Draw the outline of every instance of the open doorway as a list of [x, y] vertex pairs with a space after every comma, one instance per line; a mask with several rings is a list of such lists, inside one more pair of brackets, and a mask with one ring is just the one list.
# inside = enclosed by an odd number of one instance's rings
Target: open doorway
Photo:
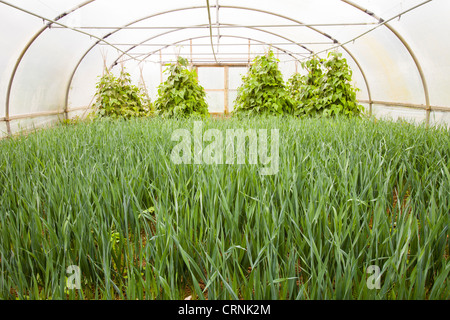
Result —
[[206, 99], [209, 106], [209, 110], [210, 114], [227, 114], [233, 111], [234, 106], [234, 102], [237, 96], [237, 90], [241, 83], [242, 76], [246, 74], [248, 70], [248, 64], [206, 64], [202, 65], [198, 64], [193, 66], [197, 73], [199, 82], [205, 89], [207, 95]]

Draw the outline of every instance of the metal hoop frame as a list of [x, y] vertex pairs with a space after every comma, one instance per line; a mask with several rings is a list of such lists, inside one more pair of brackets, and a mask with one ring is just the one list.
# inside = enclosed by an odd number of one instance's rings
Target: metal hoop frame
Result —
[[[76, 72], [86, 56], [91, 50], [113, 34], [139, 22], [158, 16], [179, 11], [196, 9], [221, 8], [237, 9], [267, 14], [287, 20], [306, 27], [327, 38], [336, 44], [340, 45], [356, 64], [363, 77], [368, 94], [368, 102], [371, 112], [373, 101], [369, 83], [363, 67], [349, 49], [340, 43], [333, 37], [321, 31], [312, 25], [306, 25], [299, 21], [290, 17], [260, 9], [237, 6], [224, 6], [213, 5], [211, 6], [194, 6], [182, 8], [178, 8], [157, 13], [135, 20], [118, 29], [107, 34], [93, 44], [82, 56], [79, 61], [74, 67], [68, 82], [66, 93], [66, 99], [64, 109], [64, 113], [66, 118], [69, 111], [68, 106], [70, 87]], [[97, 0], [88, 0], [68, 11], [58, 16], [51, 22], [51, 20], [34, 35], [25, 46], [19, 55], [12, 71], [8, 84], [5, 107], [5, 117], [1, 120], [6, 122], [8, 135], [11, 135], [10, 121], [15, 119], [10, 116], [10, 101], [12, 88], [15, 76], [20, 65], [27, 51], [38, 38], [57, 21], [95, 2]], [[419, 60], [411, 47], [407, 42], [403, 36], [388, 23], [383, 24], [401, 43], [407, 51], [412, 59], [420, 76], [425, 98], [426, 121], [429, 125], [431, 109], [428, 86], [425, 75]], [[349, 0], [338, 0], [356, 9], [363, 12], [380, 22], [384, 20], [369, 10], [358, 5]], [[257, 28], [251, 27], [247, 27], [259, 31], [268, 33], [294, 43], [296, 43], [277, 32], [271, 32]], [[116, 60], [117, 61], [126, 53], [150, 40], [147, 40], [139, 44], [134, 45], [122, 53]], [[302, 44], [297, 44], [303, 49], [314, 55], [314, 52]], [[263, 41], [256, 39], [249, 39], [256, 42], [263, 43]], [[174, 30], [175, 32], [187, 28], [179, 28]], [[166, 32], [156, 36], [165, 36]], [[191, 39], [185, 39], [178, 42], [190, 40]], [[286, 49], [281, 50], [288, 53]], [[2, 3], [9, 4], [3, 1], [0, 1]], [[33, 117], [33, 113], [29, 116]]]

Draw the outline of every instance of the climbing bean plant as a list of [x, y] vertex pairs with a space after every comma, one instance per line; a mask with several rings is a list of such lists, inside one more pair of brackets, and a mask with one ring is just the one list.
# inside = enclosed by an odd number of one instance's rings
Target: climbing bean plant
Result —
[[158, 97], [155, 103], [156, 113], [167, 118], [177, 118], [189, 116], [199, 116], [204, 117], [209, 116], [207, 103], [205, 99], [206, 93], [203, 87], [199, 84], [195, 70], [188, 70], [188, 62], [185, 58], [179, 57], [177, 63], [171, 65], [164, 71], [169, 73], [168, 79], [159, 86], [158, 91]]
[[290, 96], [294, 104], [294, 114], [298, 116], [334, 116], [338, 115], [351, 116], [359, 115], [364, 111], [363, 106], [358, 104], [356, 97], [357, 88], [352, 85], [352, 71], [348, 65], [346, 59], [340, 53], [332, 52], [328, 55], [328, 59], [322, 59], [314, 57], [307, 61], [302, 63], [302, 67], [307, 71], [306, 75], [295, 74], [288, 80], [288, 88]]
[[267, 55], [259, 56], [254, 59], [251, 67], [246, 75], [242, 77], [242, 84], [238, 89], [238, 96], [235, 102], [235, 114], [253, 114], [280, 115], [292, 113], [292, 109], [293, 105], [285, 85], [282, 74], [278, 67], [278, 61], [274, 56], [273, 51], [269, 51]]
[[97, 84], [96, 101], [95, 106], [98, 111], [98, 115], [102, 117], [123, 118], [127, 119], [135, 117], [144, 117], [152, 114], [153, 108], [151, 101], [145, 91], [137, 86], [132, 84], [130, 74], [128, 74], [123, 67], [118, 78], [111, 72], [107, 70], [106, 71]]

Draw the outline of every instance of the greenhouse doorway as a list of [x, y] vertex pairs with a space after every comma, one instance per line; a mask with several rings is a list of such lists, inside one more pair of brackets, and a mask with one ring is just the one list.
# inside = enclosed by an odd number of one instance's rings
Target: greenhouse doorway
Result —
[[234, 106], [234, 102], [237, 96], [237, 90], [242, 82], [242, 76], [246, 74], [248, 70], [248, 64], [196, 64], [192, 66], [194, 67], [197, 73], [200, 85], [204, 87], [207, 95], [206, 99], [207, 99], [209, 113], [213, 115], [218, 115], [227, 114], [233, 111]]

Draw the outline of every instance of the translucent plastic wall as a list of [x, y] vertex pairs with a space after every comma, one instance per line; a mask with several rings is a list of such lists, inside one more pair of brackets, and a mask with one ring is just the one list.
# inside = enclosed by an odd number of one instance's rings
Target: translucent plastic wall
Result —
[[[271, 47], [280, 61], [280, 67], [286, 80], [295, 72], [301, 72], [301, 62], [315, 54], [325, 58], [329, 51], [338, 50], [347, 59], [353, 71], [355, 84], [359, 89], [358, 98], [374, 116], [419, 122], [424, 121], [432, 125], [450, 123], [450, 61], [447, 54], [450, 50], [450, 18], [450, 0], [271, 0], [209, 0], [191, 0], [150, 1], [146, 0], [16, 0], [0, 1], [0, 131], [2, 136], [35, 126], [40, 126], [64, 118], [85, 115], [92, 106], [96, 83], [106, 67], [118, 72], [122, 65], [131, 73], [134, 81], [146, 87], [154, 100], [157, 95], [157, 88], [165, 76], [162, 72], [167, 64], [176, 60], [178, 54], [188, 58], [193, 68], [198, 68], [200, 81], [207, 89], [212, 112], [223, 111], [226, 100], [222, 91], [227, 87], [230, 112], [241, 74], [256, 55], [266, 53]], [[213, 64], [222, 69], [201, 68]], [[228, 83], [225, 79], [225, 65], [228, 70]]]

